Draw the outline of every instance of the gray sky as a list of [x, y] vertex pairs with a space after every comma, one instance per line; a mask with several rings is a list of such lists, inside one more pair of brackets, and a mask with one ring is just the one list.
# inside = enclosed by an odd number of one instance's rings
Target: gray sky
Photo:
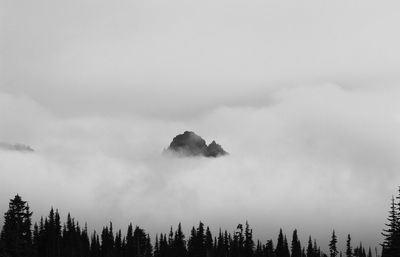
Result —
[[[280, 226], [289, 234], [297, 226], [304, 242], [309, 233], [320, 239], [322, 245], [327, 245], [327, 239], [334, 227], [343, 243], [348, 232], [357, 241], [362, 240], [368, 245], [379, 241], [390, 198], [399, 183], [400, 126], [399, 97], [400, 37], [398, 33], [400, 3], [393, 1], [196, 1], [12, 1], [0, 0], [0, 141], [27, 144], [35, 148], [34, 154], [0, 150], [0, 211], [6, 211], [9, 198], [18, 192], [30, 202], [36, 216], [46, 215], [51, 205], [65, 213], [69, 211], [81, 221], [88, 221], [90, 226], [97, 227], [113, 220], [117, 227], [125, 226], [131, 220], [153, 233], [182, 221], [187, 229], [201, 220], [215, 227], [232, 228], [248, 219], [259, 239], [275, 238]], [[213, 138], [232, 154], [228, 157], [216, 159], [176, 159], [160, 155], [174, 136], [185, 130], [193, 130], [210, 142]]]

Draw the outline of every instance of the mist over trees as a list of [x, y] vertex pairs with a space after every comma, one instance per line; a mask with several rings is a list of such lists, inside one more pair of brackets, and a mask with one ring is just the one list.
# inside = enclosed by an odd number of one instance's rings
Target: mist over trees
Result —
[[[58, 210], [51, 209], [47, 217], [43, 217], [32, 225], [30, 206], [17, 194], [9, 203], [9, 209], [4, 215], [4, 223], [1, 230], [0, 239], [0, 257], [329, 257], [345, 256], [349, 257], [373, 257], [371, 248], [366, 249], [361, 243], [357, 246], [352, 246], [351, 235], [347, 235], [346, 248], [343, 253], [337, 249], [338, 239], [333, 229], [329, 246], [329, 253], [324, 253], [316, 241], [310, 235], [306, 244], [300, 242], [297, 229], [293, 231], [290, 243], [285, 233], [280, 228], [275, 245], [272, 239], [265, 242], [253, 240], [253, 231], [248, 223], [238, 225], [233, 231], [219, 230], [218, 235], [212, 235], [210, 228], [201, 222], [197, 226], [193, 226], [188, 237], [182, 232], [182, 227], [179, 222], [176, 231], [171, 227], [169, 233], [157, 233], [153, 241], [147, 232], [138, 226], [128, 225], [126, 234], [123, 235], [121, 230], [115, 230], [111, 222], [102, 228], [101, 232], [94, 231], [90, 234], [86, 224], [82, 225], [68, 214], [66, 222], [61, 222]], [[383, 231], [384, 240], [382, 244], [381, 257], [400, 257], [400, 187], [399, 193], [396, 198], [392, 197], [386, 227]], [[374, 256], [379, 256], [376, 247]]]

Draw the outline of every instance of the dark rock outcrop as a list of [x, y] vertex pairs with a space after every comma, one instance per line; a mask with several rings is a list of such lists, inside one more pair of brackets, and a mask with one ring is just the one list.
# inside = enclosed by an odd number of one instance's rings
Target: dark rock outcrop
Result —
[[226, 155], [227, 153], [221, 146], [214, 141], [207, 146], [207, 148], [204, 154], [207, 157], [217, 157], [222, 155]]
[[185, 131], [184, 133], [176, 136], [172, 141], [169, 146], [168, 150], [175, 152], [184, 156], [196, 156], [215, 157], [219, 157], [228, 153], [218, 144], [213, 140], [211, 144], [207, 145], [205, 140], [193, 132], [189, 131]]

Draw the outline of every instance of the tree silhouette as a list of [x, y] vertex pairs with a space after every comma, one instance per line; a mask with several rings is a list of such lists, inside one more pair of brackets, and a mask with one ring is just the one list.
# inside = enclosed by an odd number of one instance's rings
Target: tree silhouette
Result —
[[351, 237], [349, 233], [347, 238], [346, 245], [346, 257], [351, 257], [353, 256], [351, 244]]
[[[122, 257], [323, 257], [328, 256], [321, 251], [315, 239], [309, 236], [307, 247], [302, 249], [298, 235], [298, 231], [294, 229], [291, 243], [290, 252], [287, 237], [280, 228], [275, 249], [273, 240], [268, 240], [264, 243], [258, 239], [254, 245], [253, 232], [247, 221], [244, 227], [241, 223], [231, 232], [219, 230], [218, 236], [213, 237], [209, 227], [200, 222], [197, 228], [193, 227], [187, 242], [180, 223], [175, 233], [171, 226], [168, 234], [162, 233], [156, 235], [153, 248], [152, 241], [149, 234], [143, 229], [130, 223], [125, 237], [119, 229], [116, 233], [111, 222], [102, 228], [101, 233], [94, 231], [89, 235], [86, 223], [83, 229], [68, 212], [66, 223], [61, 223], [60, 216], [57, 209], [51, 208], [48, 216], [40, 218], [39, 222], [35, 223], [31, 233], [31, 215], [28, 204], [17, 195], [14, 199], [10, 200], [9, 209], [4, 215], [4, 223], [0, 236], [0, 257]], [[383, 232], [384, 237], [382, 257], [400, 257], [399, 244], [400, 190], [398, 197], [392, 198], [387, 225]], [[361, 243], [353, 249], [351, 245], [351, 238], [348, 234], [345, 253], [346, 257], [372, 257], [371, 247], [366, 250]], [[337, 238], [334, 229], [329, 244], [330, 257], [336, 257], [339, 253], [337, 247]]]
[[18, 194], [14, 198], [10, 200], [9, 207], [8, 211], [4, 214], [4, 224], [0, 235], [2, 244], [3, 252], [4, 256], [8, 255], [12, 257], [28, 257], [33, 255], [32, 242], [31, 224], [31, 220], [32, 212], [30, 212], [29, 206], [25, 200], [24, 202]]
[[331, 257], [336, 257], [338, 253], [337, 246], [336, 247], [337, 242], [337, 238], [335, 234], [335, 232], [333, 229], [331, 240], [329, 244], [330, 256]]
[[275, 251], [276, 257], [286, 257], [285, 254], [284, 236], [283, 235], [282, 229], [280, 229], [278, 237], [277, 244]]
[[384, 229], [382, 234], [384, 238], [382, 245], [382, 257], [400, 257], [400, 187], [398, 189], [399, 195], [395, 198], [399, 201], [396, 204], [395, 199], [392, 195], [389, 213], [387, 220], [388, 222], [385, 224], [386, 228]]
[[297, 229], [296, 228], [293, 232], [292, 241], [291, 249], [292, 255], [292, 257], [301, 257], [302, 255], [302, 251], [301, 244], [298, 238], [297, 231]]

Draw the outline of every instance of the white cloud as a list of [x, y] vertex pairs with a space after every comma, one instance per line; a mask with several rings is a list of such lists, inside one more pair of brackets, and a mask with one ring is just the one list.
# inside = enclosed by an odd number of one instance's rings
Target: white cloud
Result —
[[[398, 101], [399, 91], [392, 87], [384, 91], [374, 89], [345, 90], [335, 85], [320, 85], [279, 90], [271, 96], [276, 103], [271, 107], [222, 107], [191, 120], [173, 121], [135, 116], [112, 116], [58, 117], [29, 98], [0, 94], [2, 110], [1, 119], [7, 121], [7, 126], [0, 127], [1, 140], [28, 143], [37, 151], [31, 154], [1, 151], [0, 209], [5, 211], [9, 198], [18, 192], [28, 201], [37, 215], [46, 215], [50, 205], [57, 207], [65, 214], [68, 210], [81, 221], [88, 221], [90, 226], [97, 227], [113, 219], [116, 227], [124, 227], [132, 220], [154, 233], [182, 221], [187, 228], [202, 220], [216, 228], [220, 226], [229, 229], [248, 219], [255, 228], [256, 236], [263, 238], [274, 238], [281, 225], [289, 234], [296, 225], [302, 234], [304, 243], [309, 233], [326, 240], [334, 226], [344, 241], [345, 233], [351, 233], [355, 239], [375, 244], [379, 237], [386, 215], [388, 201], [400, 178], [397, 171], [400, 167], [397, 156], [400, 152]], [[186, 130], [194, 130], [209, 142], [214, 139], [230, 152], [230, 156], [216, 159], [194, 158], [171, 158], [161, 154], [175, 135]]]
[[395, 25], [399, 23], [398, 9], [399, 3], [395, 1], [378, 4], [374, 1], [337, 1], [325, 3], [315, 0], [300, 3], [296, 1], [200, 1], [143, 1], [121, 1], [117, 4], [107, 1], [69, 1], [65, 3], [57, 3], [47, 0], [29, 1], [2, 1], [2, 24], [0, 31], [4, 38], [0, 50], [0, 86], [9, 92], [29, 94], [44, 105], [65, 115], [133, 113], [160, 117], [171, 116], [176, 118], [209, 112], [223, 103], [237, 104], [238, 99], [252, 106], [252, 95], [261, 91], [273, 90], [279, 86], [302, 82], [306, 84], [330, 81], [358, 85], [374, 80], [385, 81], [400, 81], [398, 70], [400, 57], [397, 49], [400, 41]]
[[[386, 216], [387, 202], [398, 183], [400, 140], [398, 133], [400, 127], [398, 76], [400, 38], [396, 26], [399, 22], [398, 1], [379, 3], [372, 1], [272, 1], [127, 1], [70, 1], [63, 3], [46, 0], [34, 1], [0, 1], [1, 33], [0, 61], [0, 142], [28, 144], [35, 149], [34, 153], [19, 153], [0, 150], [0, 210], [6, 210], [9, 197], [18, 192], [30, 202], [36, 215], [45, 215], [51, 204], [98, 227], [111, 219], [121, 226], [133, 220], [151, 231], [168, 230], [170, 225], [182, 220], [184, 226], [194, 225], [200, 219], [212, 225], [230, 228], [248, 218], [258, 237], [274, 237], [280, 226], [290, 229], [297, 225], [304, 241], [310, 232], [323, 240], [334, 226], [343, 240], [347, 232], [368, 243], [377, 241]], [[229, 157], [216, 159], [175, 159], [160, 155], [173, 137], [185, 130], [193, 130], [210, 142], [213, 138], [230, 153]]]

